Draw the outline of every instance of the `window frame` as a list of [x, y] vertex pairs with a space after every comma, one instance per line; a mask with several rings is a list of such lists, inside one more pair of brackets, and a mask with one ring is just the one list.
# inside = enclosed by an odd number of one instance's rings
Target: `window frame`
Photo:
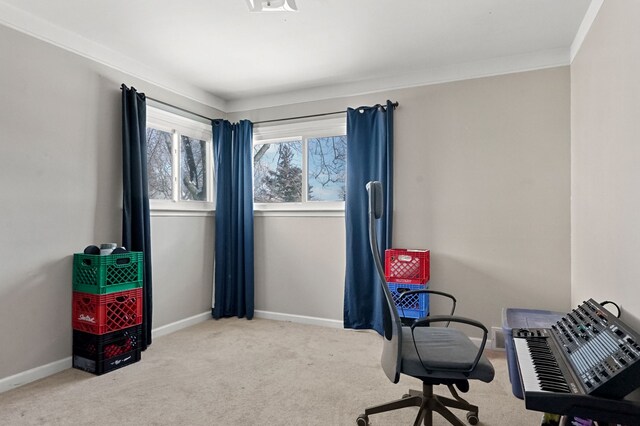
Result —
[[[149, 199], [150, 209], [156, 211], [197, 212], [207, 212], [215, 210], [215, 180], [213, 162], [213, 137], [211, 125], [200, 121], [189, 118], [152, 106], [147, 105], [146, 115], [146, 127], [157, 129], [172, 134], [172, 199]], [[205, 141], [206, 171], [207, 201], [191, 200], [181, 200], [181, 163], [180, 152], [181, 136], [186, 136], [193, 139]]]
[[[285, 213], [306, 212], [318, 212], [328, 216], [331, 212], [344, 214], [345, 201], [307, 201], [308, 191], [308, 139], [338, 136], [346, 136], [346, 116], [339, 118], [328, 118], [282, 124], [271, 124], [271, 123], [255, 125], [253, 132], [253, 146], [269, 143], [295, 142], [299, 139], [302, 143], [302, 202], [259, 203], [254, 201], [254, 212], [262, 213], [275, 212]], [[252, 179], [254, 178], [252, 156]]]

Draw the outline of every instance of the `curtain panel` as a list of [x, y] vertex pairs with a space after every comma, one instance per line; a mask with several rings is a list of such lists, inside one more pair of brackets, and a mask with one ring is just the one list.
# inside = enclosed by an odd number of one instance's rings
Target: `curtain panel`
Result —
[[146, 122], [146, 99], [144, 93], [138, 93], [134, 87], [130, 88], [122, 84], [122, 137], [123, 169], [123, 197], [122, 240], [123, 246], [130, 251], [138, 251], [143, 253], [143, 313], [141, 350], [145, 350], [152, 340], [152, 274], [151, 251], [151, 237], [147, 173]]
[[215, 248], [215, 277], [212, 316], [216, 318], [236, 316], [242, 318], [252, 319], [254, 314], [254, 226], [253, 203], [252, 162], [252, 138], [253, 124], [246, 119], [233, 124], [225, 120], [215, 120], [213, 124], [214, 156], [216, 183]]
[[346, 266], [344, 300], [344, 327], [356, 329], [373, 329], [382, 334], [384, 329], [383, 308], [384, 299], [368, 241], [367, 200], [366, 184], [370, 181], [378, 181], [382, 183], [385, 195], [382, 219], [377, 222], [378, 247], [383, 251], [392, 245], [393, 195], [393, 115], [394, 107], [391, 101], [387, 101], [386, 106], [378, 105], [347, 110], [347, 192], [345, 206], [346, 238]]

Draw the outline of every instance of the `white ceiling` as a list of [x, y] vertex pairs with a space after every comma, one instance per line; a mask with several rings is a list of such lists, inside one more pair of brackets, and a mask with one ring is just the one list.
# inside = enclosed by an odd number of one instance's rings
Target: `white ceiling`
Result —
[[0, 0], [0, 22], [225, 111], [235, 111], [279, 104], [364, 93], [386, 89], [570, 64], [572, 46], [592, 0], [297, 0], [298, 13], [250, 13], [245, 0]]

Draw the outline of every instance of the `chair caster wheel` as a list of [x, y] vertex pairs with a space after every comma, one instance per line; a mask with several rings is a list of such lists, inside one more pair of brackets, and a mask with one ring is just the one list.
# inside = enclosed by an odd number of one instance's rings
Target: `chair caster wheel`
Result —
[[368, 417], [364, 413], [357, 418], [357, 425], [360, 426], [369, 426], [369, 422]]
[[477, 425], [479, 421], [478, 413], [476, 412], [469, 412], [466, 414], [466, 418], [469, 424], [473, 425]]

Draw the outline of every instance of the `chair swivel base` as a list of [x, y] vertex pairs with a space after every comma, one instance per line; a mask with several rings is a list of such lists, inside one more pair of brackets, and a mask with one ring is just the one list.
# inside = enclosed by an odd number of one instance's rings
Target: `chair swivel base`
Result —
[[475, 425], [479, 422], [478, 413], [478, 407], [469, 403], [458, 395], [453, 385], [447, 385], [454, 399], [434, 394], [433, 391], [433, 385], [424, 383], [422, 392], [411, 390], [400, 399], [383, 404], [367, 408], [364, 413], [357, 418], [357, 426], [369, 426], [369, 415], [381, 413], [403, 408], [416, 406], [420, 407], [413, 426], [419, 426], [422, 424], [429, 426], [433, 426], [433, 412], [440, 414], [450, 423], [455, 426], [465, 426], [465, 424], [446, 407], [468, 410], [466, 417], [469, 424]]

